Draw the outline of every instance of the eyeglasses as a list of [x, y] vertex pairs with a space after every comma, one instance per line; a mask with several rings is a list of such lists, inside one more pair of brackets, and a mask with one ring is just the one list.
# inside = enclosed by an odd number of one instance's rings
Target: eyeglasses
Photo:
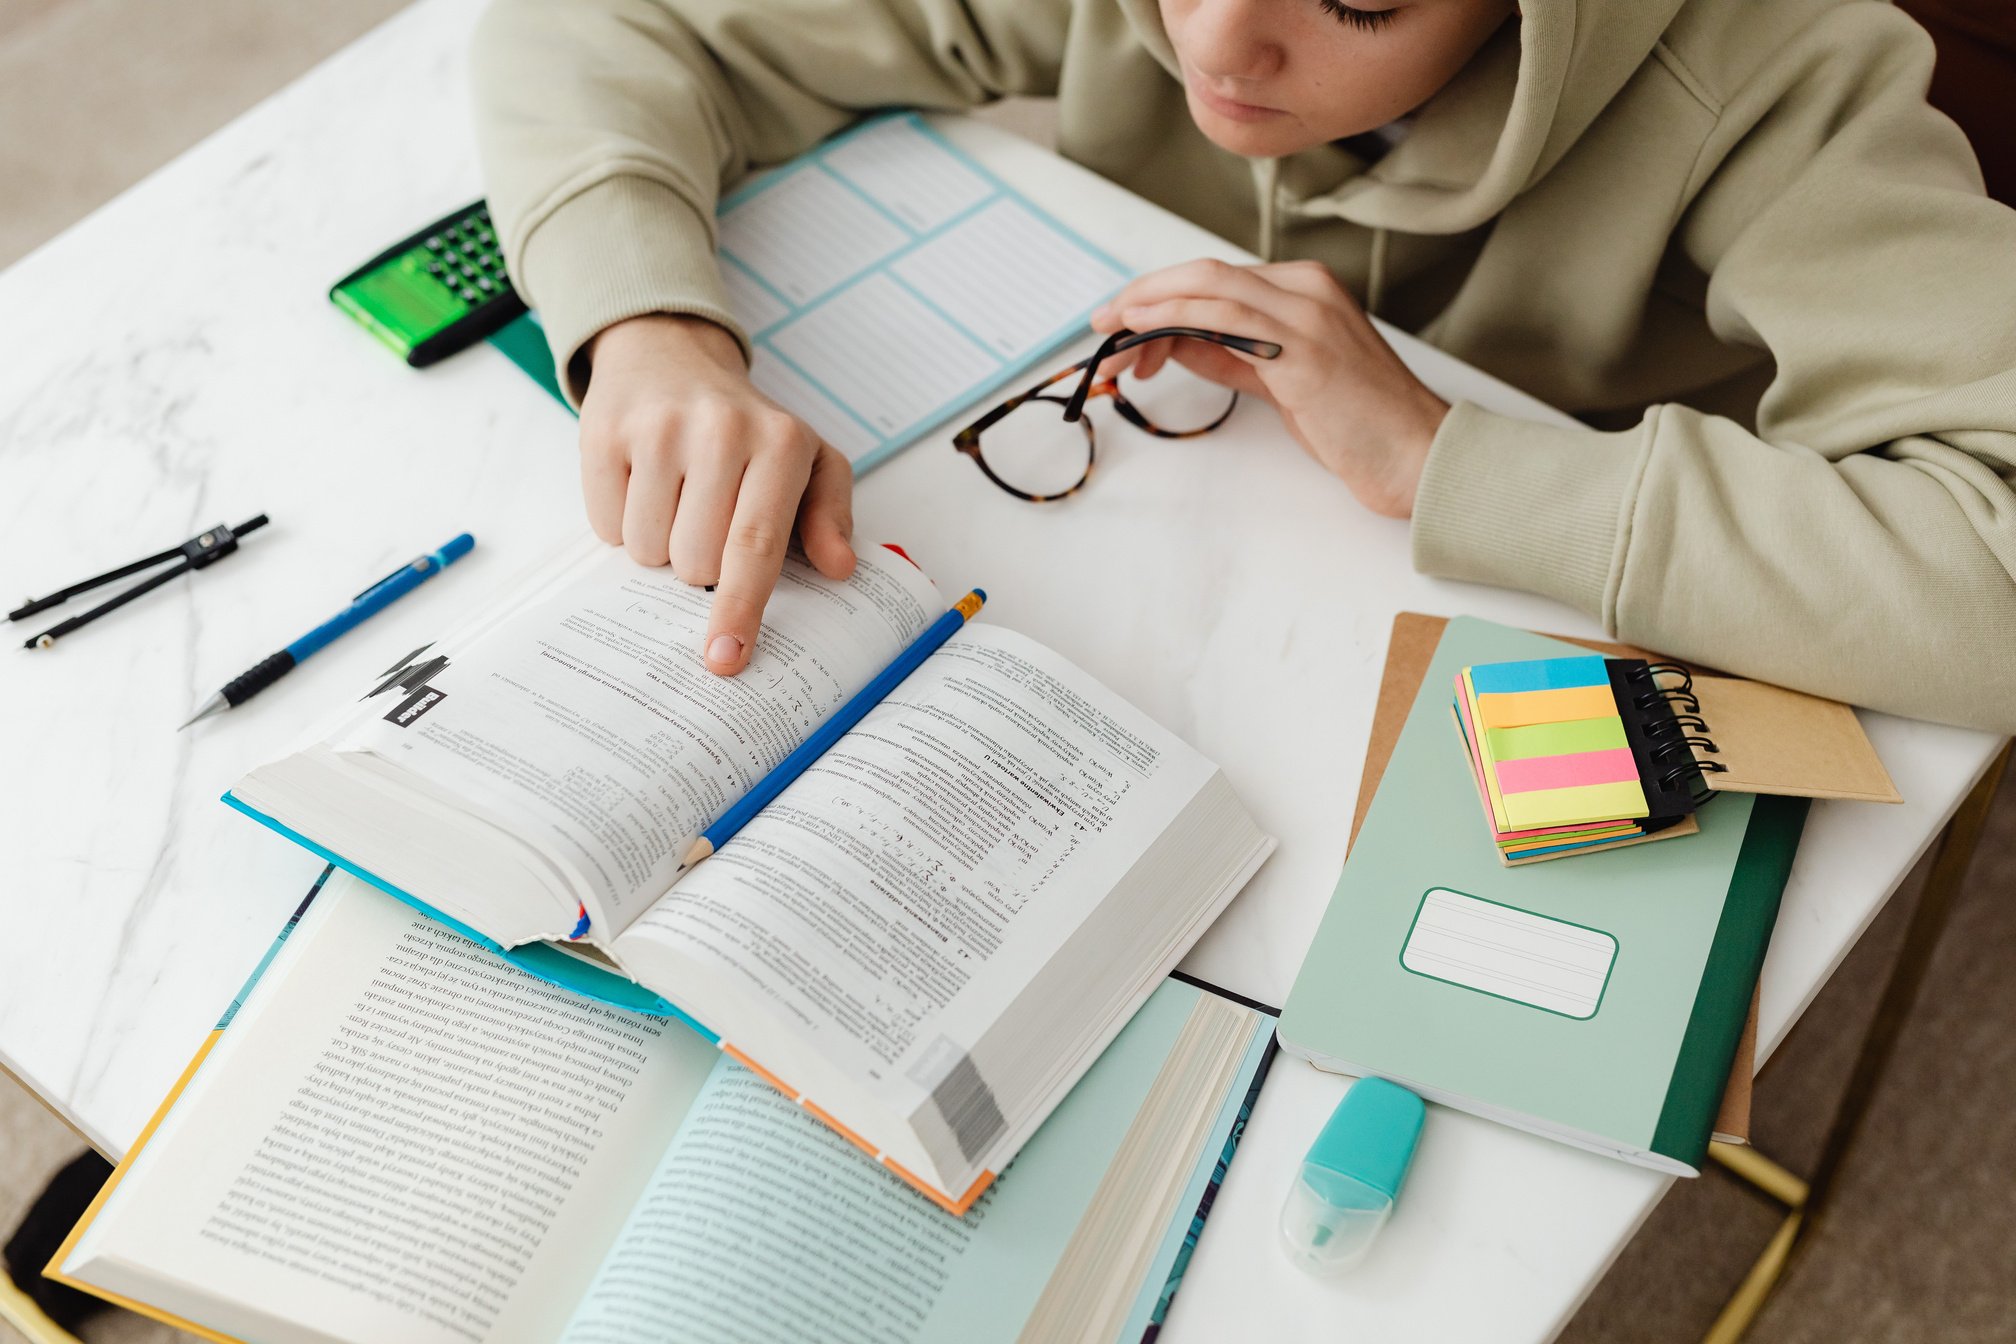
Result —
[[[1093, 355], [999, 405], [954, 435], [954, 448], [973, 459], [995, 486], [1031, 503], [1055, 501], [1077, 492], [1091, 476], [1096, 454], [1094, 427], [1084, 408], [1090, 398], [1108, 396], [1123, 419], [1157, 437], [1179, 439], [1202, 435], [1222, 425], [1236, 406], [1239, 394], [1185, 372], [1172, 360], [1161, 374], [1122, 393], [1117, 374], [1099, 380], [1097, 370], [1114, 355], [1159, 341], [1185, 339], [1216, 343], [1266, 360], [1278, 357], [1282, 348], [1276, 343], [1189, 327], [1169, 327], [1138, 333], [1122, 330], [1109, 335]], [[1046, 391], [1075, 376], [1079, 381], [1068, 397]]]

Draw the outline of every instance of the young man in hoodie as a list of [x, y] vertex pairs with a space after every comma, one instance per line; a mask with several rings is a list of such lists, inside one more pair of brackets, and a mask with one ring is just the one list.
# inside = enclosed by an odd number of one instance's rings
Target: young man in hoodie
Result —
[[[1136, 279], [1094, 320], [1099, 328], [1195, 325], [1280, 342], [1272, 363], [1193, 343], [1174, 356], [1202, 374], [1271, 400], [1296, 438], [1367, 508], [1412, 520], [1415, 565], [1427, 573], [1530, 589], [1572, 603], [1625, 640], [1765, 679], [1909, 715], [2016, 731], [2016, 214], [1985, 198], [1964, 136], [1924, 102], [1934, 51], [1908, 17], [1867, 0], [1239, 0], [495, 0], [475, 43], [479, 140], [511, 274], [542, 314], [570, 397], [580, 405], [584, 498], [597, 533], [696, 582], [719, 580], [704, 656], [719, 673], [743, 667], [794, 525], [813, 564], [835, 576], [851, 568], [848, 464], [753, 387], [713, 258], [712, 213], [724, 184], [804, 150], [872, 107], [962, 108], [1014, 94], [1056, 96], [1061, 152], [1268, 259], [1253, 268], [1199, 261]], [[1365, 318], [1371, 312], [1579, 417], [1565, 430], [1440, 401], [1411, 375]]]

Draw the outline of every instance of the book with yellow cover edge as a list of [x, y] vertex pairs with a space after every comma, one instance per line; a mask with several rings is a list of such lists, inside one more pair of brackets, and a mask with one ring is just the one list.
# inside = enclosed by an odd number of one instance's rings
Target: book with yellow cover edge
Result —
[[[242, 813], [542, 977], [630, 1010], [677, 1017], [956, 1214], [970, 1205], [1272, 850], [1215, 765], [1065, 659], [1020, 635], [973, 619], [894, 683], [886, 672], [948, 608], [932, 581], [902, 553], [866, 545], [847, 580], [827, 579], [798, 557], [787, 562], [749, 666], [736, 678], [713, 677], [692, 654], [706, 634], [708, 594], [587, 538], [504, 590], [442, 639], [401, 659], [359, 703], [304, 748], [247, 774], [224, 799]], [[684, 864], [692, 840], [871, 683], [888, 692], [705, 863]]]
[[282, 927], [245, 982], [177, 1078], [110, 1177], [106, 1180], [45, 1268], [44, 1276], [98, 1297], [124, 1309], [219, 1344], [239, 1344], [236, 1340], [136, 1299], [121, 1295], [69, 1276], [63, 1267], [78, 1243], [112, 1197], [128, 1170], [156, 1133], [262, 977], [323, 888], [332, 870], [325, 869]]
[[1016, 1160], [1012, 1177], [966, 1218], [949, 1221], [891, 1174], [859, 1162], [842, 1139], [732, 1060], [678, 1026], [560, 994], [345, 874], [326, 872], [51, 1263], [50, 1277], [211, 1340], [293, 1344], [566, 1344], [609, 1338], [819, 1337], [842, 1302], [861, 1319], [921, 1325], [921, 1337], [1007, 1342], [1056, 1334], [1121, 1344], [1154, 1337], [1272, 1058], [1275, 1011], [1182, 976], [1165, 981]]

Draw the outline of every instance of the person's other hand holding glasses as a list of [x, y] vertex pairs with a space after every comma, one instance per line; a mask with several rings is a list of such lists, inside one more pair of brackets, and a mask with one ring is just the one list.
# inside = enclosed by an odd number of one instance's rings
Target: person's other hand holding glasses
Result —
[[1002, 403], [954, 435], [954, 448], [972, 458], [995, 485], [1022, 499], [1045, 503], [1069, 496], [1086, 484], [1096, 463], [1096, 435], [1086, 404], [1094, 398], [1110, 397], [1118, 413], [1134, 426], [1162, 438], [1190, 438], [1216, 429], [1226, 421], [1238, 402], [1238, 392], [1192, 377], [1137, 381], [1131, 396], [1120, 388], [1120, 376], [1128, 367], [1154, 372], [1166, 361], [1168, 347], [1180, 338], [1215, 343], [1266, 360], [1281, 354], [1279, 344], [1192, 327], [1165, 327], [1138, 333], [1122, 329], [1107, 336], [1094, 354]]
[[[1108, 334], [1098, 353], [998, 407], [955, 436], [955, 448], [972, 457], [998, 486], [1037, 502], [1063, 498], [1082, 486], [1093, 464], [1092, 426], [1082, 413], [1090, 397], [1111, 395], [1122, 417], [1160, 437], [1187, 438], [1223, 425], [1240, 392], [1269, 400], [1296, 441], [1376, 514], [1408, 518], [1429, 450], [1450, 407], [1414, 375], [1332, 273], [1313, 260], [1237, 266], [1207, 258], [1139, 276], [1091, 316], [1094, 329]], [[1134, 376], [1123, 391], [1111, 363], [1115, 355], [1132, 364]], [[1183, 366], [1185, 375], [1166, 383], [1158, 374], [1170, 362]]]

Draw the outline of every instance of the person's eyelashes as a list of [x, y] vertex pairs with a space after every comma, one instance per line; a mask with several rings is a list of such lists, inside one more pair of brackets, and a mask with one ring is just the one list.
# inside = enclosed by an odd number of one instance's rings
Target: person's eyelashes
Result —
[[1375, 31], [1385, 27], [1394, 20], [1397, 9], [1374, 10], [1358, 8], [1344, 3], [1340, 0], [1316, 0], [1320, 8], [1344, 24], [1365, 31]]

